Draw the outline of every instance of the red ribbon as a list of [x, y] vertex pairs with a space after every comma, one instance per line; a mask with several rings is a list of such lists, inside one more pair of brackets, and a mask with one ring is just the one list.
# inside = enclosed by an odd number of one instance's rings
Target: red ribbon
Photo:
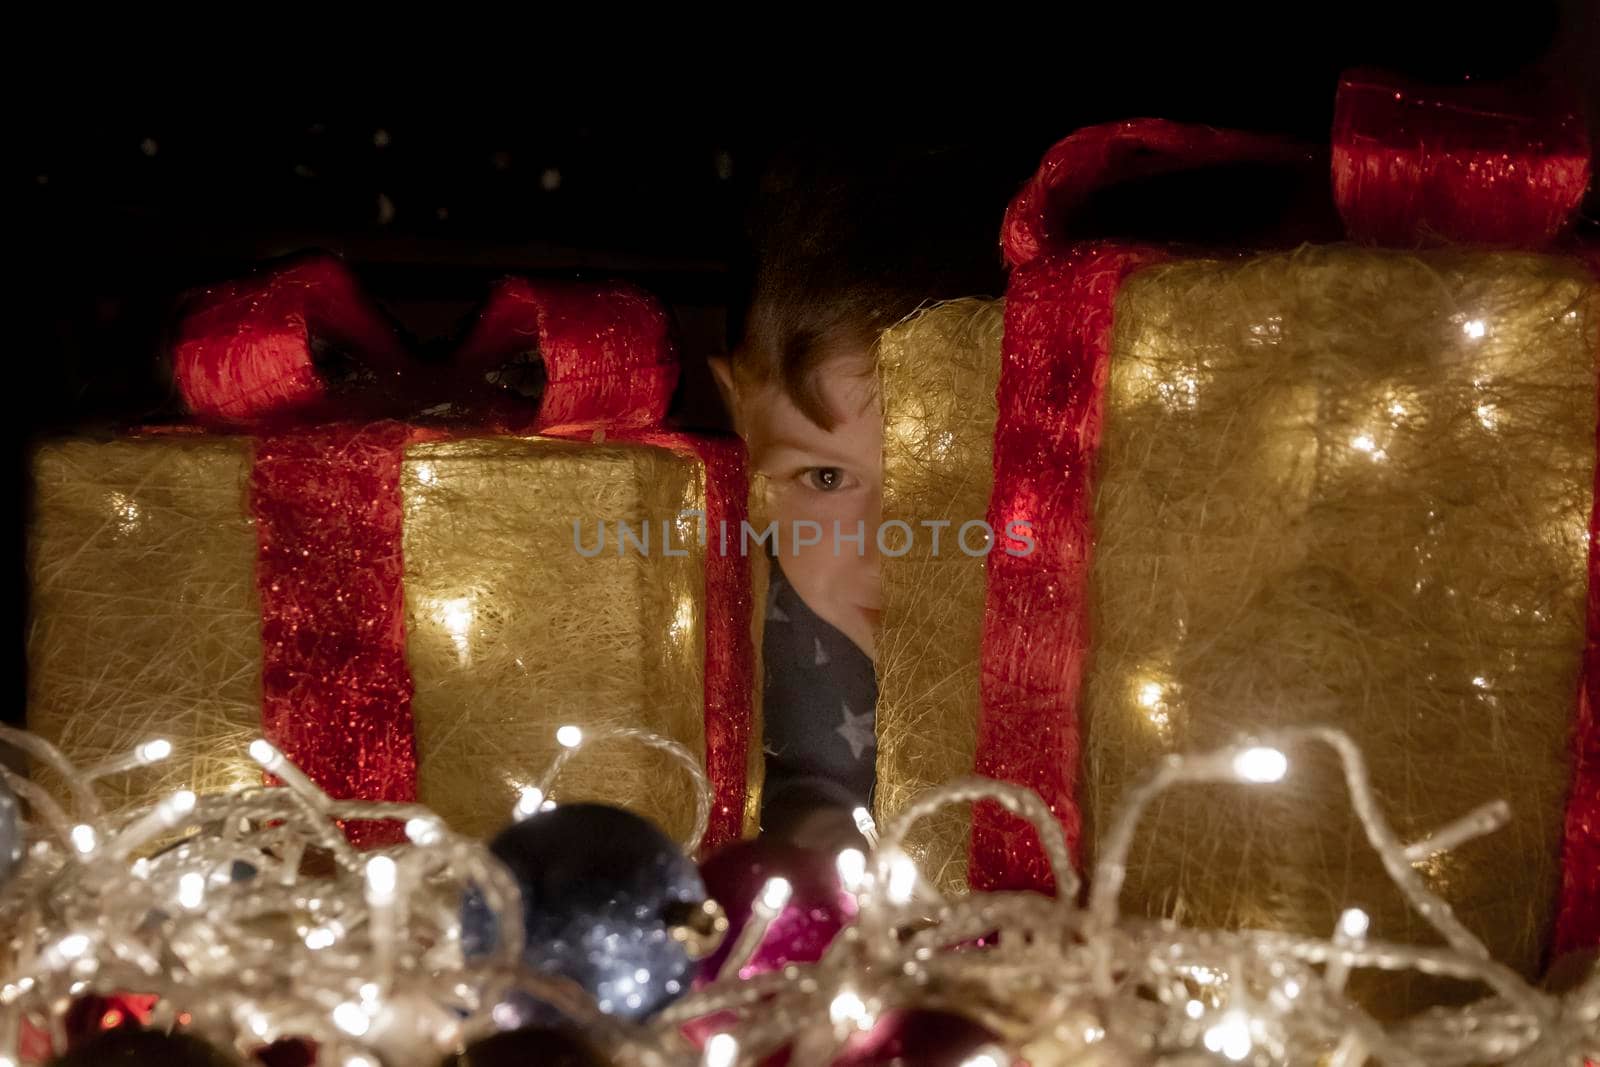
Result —
[[202, 423], [243, 425], [292, 420], [299, 422], [361, 414], [392, 401], [423, 370], [411, 357], [397, 330], [362, 294], [354, 278], [335, 257], [319, 255], [298, 260], [270, 272], [204, 290], [194, 296], [183, 317], [173, 355], [173, 376], [190, 412]]
[[[400, 422], [383, 422], [271, 434], [257, 439], [251, 481], [251, 504], [258, 534], [256, 579], [262, 614], [262, 734], [334, 798], [414, 802], [417, 772], [411, 703], [412, 679], [406, 658], [402, 544], [401, 461], [411, 430]], [[371, 833], [392, 839], [396, 828], [355, 826], [350, 836], [358, 843], [376, 842]]]
[[1541, 107], [1539, 101], [1517, 101], [1498, 85], [1419, 89], [1391, 76], [1355, 71], [1341, 79], [1335, 106], [1332, 166], [1334, 196], [1351, 238], [1398, 247], [1445, 243], [1490, 244], [1532, 249], [1546, 245], [1564, 229], [1582, 200], [1590, 177], [1590, 152], [1585, 131], [1576, 114]]
[[737, 439], [715, 439], [684, 434], [643, 435], [644, 443], [658, 443], [699, 460], [705, 471], [707, 535], [706, 568], [705, 664], [704, 669], [706, 771], [712, 785], [713, 805], [702, 852], [706, 854], [743, 836], [749, 758], [753, 731], [752, 680], [754, 676], [755, 648], [751, 622], [754, 608], [748, 556], [737, 547], [727, 548], [720, 539], [723, 528], [736, 537], [747, 514], [749, 488], [744, 445]]
[[[400, 469], [408, 442], [441, 433], [390, 420], [307, 425], [329, 414], [400, 414], [441, 398], [425, 414], [470, 418], [477, 432], [546, 432], [583, 437], [601, 428], [693, 456], [705, 465], [708, 519], [739, 525], [747, 494], [740, 446], [659, 431], [679, 370], [668, 317], [653, 297], [629, 285], [507, 280], [495, 290], [455, 359], [446, 367], [420, 364], [337, 259], [318, 257], [206, 292], [183, 322], [175, 358], [176, 379], [193, 412], [203, 421], [257, 430], [250, 503], [259, 533], [257, 580], [263, 623], [263, 734], [333, 797], [409, 801], [417, 794], [411, 687], [405, 647]], [[743, 557], [708, 554], [706, 642], [707, 762], [717, 797], [707, 846], [738, 838], [742, 825], [754, 655], [749, 632], [749, 576]], [[546, 378], [537, 403], [504, 387], [506, 376], [538, 367]], [[352, 827], [352, 839], [370, 844], [393, 836], [394, 827]]]
[[[1007, 289], [993, 480], [988, 519], [993, 529], [1006, 529], [1012, 521], [1031, 520], [1037, 549], [1025, 557], [996, 553], [988, 558], [975, 773], [1029, 787], [1038, 793], [1062, 825], [1075, 858], [1083, 820], [1077, 799], [1080, 745], [1079, 689], [1089, 645], [1087, 595], [1094, 454], [1099, 443], [1114, 297], [1124, 276], [1164, 257], [1156, 250], [1106, 244], [1039, 256], [1013, 272]], [[969, 878], [975, 889], [1054, 891], [1053, 878], [1032, 826], [991, 803], [976, 807]]]
[[504, 390], [488, 391], [484, 375], [496, 373], [517, 357], [536, 353], [546, 380], [534, 428], [597, 426], [644, 427], [661, 424], [678, 377], [679, 365], [667, 314], [653, 296], [633, 286], [620, 283], [581, 284], [512, 278], [499, 284], [466, 340], [454, 355], [453, 364], [465, 373], [475, 395], [491, 394], [489, 401], [475, 405], [491, 412], [490, 423], [516, 423], [515, 410]]
[[1236, 163], [1303, 164], [1312, 158], [1306, 149], [1276, 137], [1153, 119], [1138, 119], [1082, 128], [1048, 150], [1035, 174], [1007, 206], [1001, 240], [1006, 260], [1012, 267], [1024, 266], [1049, 251], [1060, 251], [1074, 243], [1073, 222], [1095, 193], [1111, 185], [1159, 175]]

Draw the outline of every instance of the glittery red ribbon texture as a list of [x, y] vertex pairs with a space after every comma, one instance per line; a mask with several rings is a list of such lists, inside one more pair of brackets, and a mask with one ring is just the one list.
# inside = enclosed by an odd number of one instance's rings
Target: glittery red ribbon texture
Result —
[[[1595, 509], [1590, 520], [1587, 633], [1582, 682], [1573, 734], [1573, 783], [1565, 823], [1561, 896], [1556, 917], [1553, 941], [1554, 955], [1600, 947], [1600, 715], [1596, 715], [1600, 705], [1600, 464], [1597, 464], [1594, 487]], [[1596, 279], [1600, 281], [1600, 246], [1588, 245], [1579, 252]], [[1600, 431], [1597, 431], [1597, 453], [1600, 453]]]
[[[1006, 301], [992, 491], [987, 519], [995, 530], [1015, 521], [1032, 521], [1037, 549], [1025, 557], [991, 553], [988, 561], [975, 772], [1036, 790], [1063, 826], [1074, 856], [1078, 856], [1082, 817], [1077, 798], [1080, 735], [1078, 698], [1089, 642], [1086, 590], [1091, 539], [1092, 462], [1099, 439], [1114, 297], [1124, 276], [1163, 257], [1156, 250], [1093, 244], [1058, 254], [1032, 256], [1011, 275]], [[975, 889], [1054, 891], [1053, 879], [1032, 826], [990, 803], [975, 808], [969, 880]]]
[[[1097, 186], [1129, 177], [1247, 159], [1275, 159], [1273, 145], [1250, 136], [1147, 119], [1081, 130], [1056, 145], [1007, 211], [1002, 244], [1013, 269], [1007, 292], [990, 523], [1032, 519], [1040, 548], [1029, 557], [990, 556], [983, 637], [982, 696], [975, 767], [978, 773], [1037, 790], [1061, 822], [1076, 851], [1083, 818], [1077, 800], [1080, 734], [1079, 689], [1090, 639], [1085, 596], [1090, 554], [1093, 461], [1100, 433], [1113, 304], [1118, 287], [1130, 273], [1165, 258], [1162, 250], [1131, 244], [1072, 244], [1069, 216]], [[1499, 164], [1486, 171], [1488, 156], [1473, 149], [1485, 116], [1395, 93], [1389, 83], [1351, 76], [1342, 87], [1334, 167], [1336, 197], [1353, 235], [1411, 246], [1442, 236], [1480, 244], [1542, 244], [1564, 228], [1588, 178], [1586, 145], [1581, 168], [1570, 162], [1571, 142], [1553, 138], [1512, 148], [1518, 130], [1567, 130], [1566, 119], [1517, 120], [1499, 113], [1485, 142], [1501, 153]], [[1575, 771], [1567, 821], [1554, 949], [1558, 953], [1600, 945], [1600, 690], [1600, 513], [1591, 518], [1589, 617], [1584, 679], [1574, 722]], [[989, 804], [975, 811], [970, 880], [976, 889], [1053, 889], [1050, 874], [1031, 828]], [[1482, 209], [1491, 193], [1506, 200], [1492, 210], [1455, 215], [1460, 202], [1472, 200]], [[1358, 154], [1366, 171], [1354, 182], [1347, 171]], [[1396, 110], [1370, 96], [1381, 88]]]
[[1051, 147], [1036, 172], [1009, 204], [1004, 218], [1001, 243], [1007, 262], [1014, 267], [1025, 265], [1052, 249], [1058, 251], [1075, 242], [1073, 222], [1095, 192], [1117, 183], [1232, 163], [1296, 164], [1310, 161], [1309, 151], [1280, 138], [1153, 119], [1136, 119], [1083, 128]]
[[1457, 242], [1534, 249], [1546, 245], [1564, 229], [1581, 202], [1590, 177], [1590, 151], [1584, 126], [1576, 114], [1539, 106], [1539, 101], [1516, 101], [1500, 86], [1421, 89], [1386, 75], [1354, 71], [1341, 79], [1335, 106], [1332, 171], [1335, 200], [1351, 238], [1397, 247]]
[[[354, 278], [335, 257], [313, 254], [267, 272], [198, 292], [185, 310], [173, 352], [173, 378], [190, 412], [201, 423], [211, 425], [249, 425], [292, 420], [298, 423], [367, 414], [409, 388], [421, 371], [394, 326], [362, 294]], [[360, 353], [360, 364], [352, 362], [350, 353]]]
[[[645, 427], [661, 424], [678, 377], [679, 365], [668, 317], [656, 298], [633, 286], [620, 283], [584, 284], [511, 278], [497, 286], [472, 331], [452, 359], [453, 366], [465, 372], [478, 372], [474, 390], [483, 395], [485, 372], [493, 373], [524, 354], [536, 353], [546, 375], [536, 426], [540, 430], [580, 426]], [[512, 423], [501, 391], [480, 407], [488, 412], [488, 423]]]
[[264, 735], [333, 797], [405, 802], [415, 801], [417, 769], [411, 706], [412, 683], [405, 646], [400, 468], [409, 428], [395, 421], [271, 434], [257, 438], [251, 480], [251, 504], [258, 534], [257, 583], [262, 615], [262, 726]]
[[[508, 280], [496, 289], [449, 367], [421, 367], [337, 259], [319, 257], [204, 293], [184, 322], [176, 355], [177, 381], [199, 422], [249, 428], [257, 432], [250, 503], [259, 534], [257, 581], [263, 620], [263, 733], [333, 797], [397, 801], [414, 800], [417, 774], [405, 636], [400, 471], [406, 444], [442, 433], [393, 420], [348, 422], [351, 411], [399, 413], [403, 405], [442, 399], [429, 412], [470, 419], [471, 433], [544, 431], [581, 438], [600, 428], [695, 457], [704, 464], [709, 521], [739, 525], [748, 490], [740, 445], [658, 430], [679, 371], [668, 318], [658, 301], [630, 285]], [[734, 839], [741, 833], [754, 669], [747, 560], [708, 553], [706, 647], [707, 762], [717, 798], [707, 846]], [[537, 403], [498, 386], [493, 374], [530, 359], [542, 365], [546, 379]], [[352, 839], [375, 843], [379, 829], [357, 827]], [[348, 421], [309, 425], [330, 411], [342, 412]]]

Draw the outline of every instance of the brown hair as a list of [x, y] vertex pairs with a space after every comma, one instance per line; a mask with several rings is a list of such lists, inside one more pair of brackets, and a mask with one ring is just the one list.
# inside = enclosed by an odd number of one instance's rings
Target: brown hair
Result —
[[827, 429], [836, 421], [823, 399], [818, 369], [832, 356], [871, 352], [880, 333], [927, 303], [963, 296], [1000, 294], [1004, 283], [998, 240], [1000, 218], [1018, 179], [985, 153], [947, 148], [858, 151], [795, 146], [771, 164], [757, 191], [748, 229], [754, 258], [749, 295], [733, 364], [741, 381], [778, 385], [810, 420]]

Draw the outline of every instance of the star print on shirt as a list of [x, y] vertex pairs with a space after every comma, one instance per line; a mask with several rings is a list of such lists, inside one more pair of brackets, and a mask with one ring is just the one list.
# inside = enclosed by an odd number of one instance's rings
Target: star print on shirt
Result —
[[778, 594], [781, 588], [779, 583], [773, 582], [769, 591], [766, 617], [768, 621], [781, 622], [790, 622], [789, 617], [778, 604]]
[[835, 733], [845, 740], [851, 750], [853, 758], [859, 760], [863, 752], [875, 742], [874, 716], [871, 712], [859, 715], [852, 713], [848, 703], [843, 703], [842, 708], [843, 719], [841, 725], [835, 728]]

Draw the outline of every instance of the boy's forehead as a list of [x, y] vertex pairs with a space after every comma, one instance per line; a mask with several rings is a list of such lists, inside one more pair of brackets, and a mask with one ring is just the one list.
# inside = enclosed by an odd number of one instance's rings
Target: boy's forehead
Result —
[[819, 370], [822, 398], [836, 420], [831, 429], [823, 429], [802, 411], [784, 389], [774, 383], [756, 386], [747, 393], [745, 404], [749, 436], [753, 447], [820, 442], [829, 442], [847, 447], [855, 441], [871, 442], [881, 439], [881, 417], [875, 379], [868, 364], [864, 371], [860, 366], [836, 366], [829, 364]]

